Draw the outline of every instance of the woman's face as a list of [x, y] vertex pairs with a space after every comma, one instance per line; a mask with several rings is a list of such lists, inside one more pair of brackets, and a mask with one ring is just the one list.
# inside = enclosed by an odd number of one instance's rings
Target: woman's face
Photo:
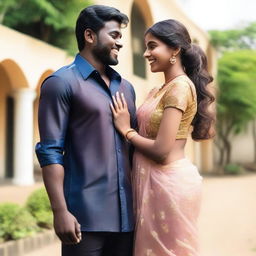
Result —
[[144, 53], [144, 56], [149, 62], [151, 69], [152, 72], [164, 72], [172, 66], [170, 63], [170, 58], [174, 55], [176, 51], [173, 49], [169, 47], [164, 43], [155, 37], [150, 33], [147, 33], [145, 37], [145, 41], [146, 49]]

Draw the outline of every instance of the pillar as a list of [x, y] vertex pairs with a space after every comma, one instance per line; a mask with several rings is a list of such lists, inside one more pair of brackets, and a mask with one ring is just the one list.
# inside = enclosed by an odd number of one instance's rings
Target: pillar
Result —
[[206, 173], [211, 173], [214, 169], [214, 161], [213, 144], [213, 140], [208, 140], [201, 142], [201, 158], [202, 170]]
[[33, 157], [33, 102], [36, 96], [36, 91], [29, 89], [19, 89], [13, 93], [14, 99], [14, 172], [13, 183], [17, 185], [32, 185], [34, 182]]

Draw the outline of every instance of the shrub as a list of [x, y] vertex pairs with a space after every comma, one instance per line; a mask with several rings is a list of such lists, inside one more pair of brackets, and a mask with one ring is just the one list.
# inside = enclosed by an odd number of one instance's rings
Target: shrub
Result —
[[53, 218], [50, 204], [45, 188], [40, 188], [32, 193], [29, 197], [26, 203], [26, 206], [28, 210], [35, 218], [37, 222], [38, 226], [42, 227], [43, 228], [51, 228], [53, 225]]
[[36, 223], [35, 219], [25, 208], [13, 203], [2, 203], [4, 204], [0, 204], [0, 240], [4, 241], [13, 239], [17, 239], [32, 235], [38, 231], [39, 229]]
[[242, 173], [243, 173], [244, 169], [240, 166], [236, 164], [229, 164], [224, 167], [224, 172], [225, 174], [238, 175]]

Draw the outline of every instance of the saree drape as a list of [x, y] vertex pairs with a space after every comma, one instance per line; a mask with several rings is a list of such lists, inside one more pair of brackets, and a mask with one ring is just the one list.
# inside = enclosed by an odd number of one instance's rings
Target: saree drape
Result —
[[[175, 161], [167, 165], [160, 165], [139, 153], [135, 151], [133, 169], [133, 185], [134, 207], [136, 219], [134, 256], [199, 256], [198, 247], [197, 220], [200, 208], [201, 196], [201, 187], [202, 179], [196, 167], [186, 158]], [[137, 114], [140, 135], [147, 137], [147, 133], [150, 117], [155, 109], [164, 92], [159, 94], [155, 98], [156, 93], [153, 90], [143, 105], [138, 109]]]

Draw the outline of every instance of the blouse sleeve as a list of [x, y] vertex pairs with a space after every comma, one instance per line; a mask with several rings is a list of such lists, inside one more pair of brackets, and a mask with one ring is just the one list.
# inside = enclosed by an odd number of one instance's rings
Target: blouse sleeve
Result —
[[163, 97], [163, 103], [164, 109], [167, 108], [171, 107], [176, 108], [184, 112], [188, 106], [189, 100], [191, 97], [191, 89], [189, 84], [185, 82], [186, 83], [178, 82], [180, 83], [175, 83], [171, 85], [171, 86], [166, 92]]

